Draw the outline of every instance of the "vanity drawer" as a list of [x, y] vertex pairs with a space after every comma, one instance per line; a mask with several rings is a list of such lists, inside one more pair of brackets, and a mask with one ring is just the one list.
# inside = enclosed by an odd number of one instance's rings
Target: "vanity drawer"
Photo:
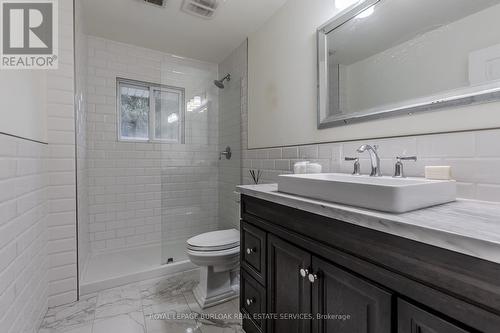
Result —
[[[259, 317], [259, 315], [266, 313], [266, 293], [264, 288], [245, 271], [242, 270], [240, 280], [240, 307], [241, 313], [246, 317], [243, 321], [243, 327], [246, 332], [264, 332], [266, 328], [266, 324], [264, 319]], [[259, 331], [255, 330], [256, 327]]]
[[243, 221], [242, 220], [241, 229], [241, 266], [259, 282], [264, 286], [266, 282], [266, 232]]

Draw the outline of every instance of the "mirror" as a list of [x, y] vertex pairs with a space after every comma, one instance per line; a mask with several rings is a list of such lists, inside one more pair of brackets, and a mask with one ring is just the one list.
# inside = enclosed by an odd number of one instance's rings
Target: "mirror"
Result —
[[318, 29], [318, 129], [395, 116], [491, 101], [500, 100], [500, 0], [365, 0], [351, 6]]

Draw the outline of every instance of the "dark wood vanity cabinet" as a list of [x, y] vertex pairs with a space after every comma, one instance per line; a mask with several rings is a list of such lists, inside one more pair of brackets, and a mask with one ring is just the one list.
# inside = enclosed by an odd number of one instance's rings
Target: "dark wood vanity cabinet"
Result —
[[[268, 253], [267, 257], [268, 267], [268, 286], [267, 290], [268, 304], [268, 310], [270, 313], [283, 314], [293, 314], [298, 315], [302, 314], [311, 315], [311, 294], [312, 286], [308, 279], [301, 276], [299, 271], [311, 267], [311, 256], [308, 252], [293, 245], [272, 235], [269, 235], [267, 249]], [[267, 327], [269, 332], [287, 332], [291, 333], [310, 332], [310, 318], [269, 318]]]
[[446, 250], [364, 228], [252, 197], [242, 195], [241, 248], [241, 281], [240, 308], [244, 315], [243, 328], [247, 333], [454, 333], [500, 332], [500, 266]]
[[379, 333], [390, 332], [391, 322], [391, 294], [371, 284], [340, 269], [332, 264], [314, 256], [310, 253], [270, 234], [268, 240], [268, 251], [269, 281], [267, 292], [269, 305], [268, 309], [270, 313], [300, 315], [297, 319], [289, 318], [268, 320], [268, 332], [311, 332], [340, 332]]
[[314, 272], [313, 292], [312, 294], [313, 314], [316, 318], [312, 321], [313, 332], [319, 332], [323, 333], [332, 332], [386, 333], [391, 332], [392, 316], [392, 294], [388, 291], [381, 288], [363, 279], [353, 275], [338, 267], [322, 259], [314, 257], [312, 264]]
[[397, 332], [400, 333], [466, 333], [467, 331], [437, 316], [431, 314], [403, 300], [399, 299], [397, 305], [398, 315]]

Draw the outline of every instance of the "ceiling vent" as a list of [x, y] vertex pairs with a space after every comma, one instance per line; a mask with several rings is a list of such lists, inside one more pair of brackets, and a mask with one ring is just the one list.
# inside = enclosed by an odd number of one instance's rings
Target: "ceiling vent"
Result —
[[198, 17], [209, 19], [213, 17], [218, 6], [218, 0], [184, 0], [182, 6], [183, 11]]
[[166, 5], [167, 0], [143, 0], [144, 2], [161, 7], [165, 7]]

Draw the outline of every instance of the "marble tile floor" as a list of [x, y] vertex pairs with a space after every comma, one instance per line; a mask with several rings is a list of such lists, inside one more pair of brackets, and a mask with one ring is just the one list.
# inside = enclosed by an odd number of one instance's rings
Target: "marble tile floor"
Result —
[[49, 309], [40, 328], [38, 333], [217, 333], [242, 333], [241, 322], [238, 309], [238, 300], [234, 300], [202, 311], [193, 296], [192, 291], [198, 280], [199, 271], [195, 270], [152, 281], [141, 282], [103, 291], [71, 304]]

